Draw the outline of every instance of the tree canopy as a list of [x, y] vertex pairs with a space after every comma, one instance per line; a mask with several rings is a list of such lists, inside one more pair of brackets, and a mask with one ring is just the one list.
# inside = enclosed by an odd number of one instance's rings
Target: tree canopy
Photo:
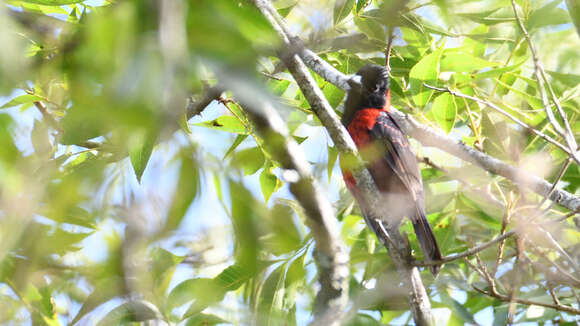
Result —
[[[0, 218], [0, 324], [57, 325], [247, 325], [379, 325], [383, 324], [500, 325], [508, 323], [575, 324], [580, 316], [580, 151], [580, 0], [338, 0], [332, 1], [300, 0], [6, 0], [0, 7]], [[372, 231], [343, 183], [338, 159], [351, 163], [365, 199], [377, 198], [375, 188], [339, 118], [355, 72], [369, 62], [389, 67], [393, 114], [410, 138], [421, 168], [428, 216], [444, 256], [439, 277], [432, 277], [408, 221], [399, 228], [385, 225]]]

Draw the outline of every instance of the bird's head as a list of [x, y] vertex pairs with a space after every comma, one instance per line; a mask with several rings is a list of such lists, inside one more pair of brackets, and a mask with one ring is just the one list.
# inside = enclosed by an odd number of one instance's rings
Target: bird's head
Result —
[[353, 118], [356, 111], [367, 108], [387, 109], [390, 105], [389, 84], [389, 79], [388, 72], [384, 67], [373, 64], [369, 64], [359, 69], [350, 83], [351, 88], [348, 93], [345, 103], [344, 113], [342, 119], [343, 124], [347, 126]]

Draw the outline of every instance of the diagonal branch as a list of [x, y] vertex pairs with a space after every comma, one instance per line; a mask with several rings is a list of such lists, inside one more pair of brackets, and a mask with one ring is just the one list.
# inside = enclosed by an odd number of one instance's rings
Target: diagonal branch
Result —
[[349, 257], [346, 248], [341, 239], [338, 225], [333, 207], [324, 195], [312, 174], [310, 165], [295, 140], [290, 137], [285, 123], [277, 112], [269, 103], [267, 99], [255, 100], [246, 92], [236, 89], [235, 83], [231, 83], [232, 89], [244, 107], [257, 132], [268, 141], [264, 144], [274, 159], [280, 163], [281, 167], [287, 170], [287, 174], [296, 176], [290, 182], [290, 190], [304, 209], [309, 219], [309, 225], [316, 241], [316, 251], [315, 256], [319, 272], [319, 279], [321, 288], [317, 295], [317, 313], [312, 325], [340, 325], [348, 302], [348, 290], [349, 272], [348, 263]]
[[[580, 161], [577, 154], [577, 148], [578, 146], [566, 115], [555, 94], [548, 80], [544, 69], [530, 36], [517, 12], [515, 1], [511, 0], [511, 2], [515, 17], [519, 27], [529, 45], [534, 65], [534, 73], [541, 96], [545, 111], [550, 122], [554, 128], [565, 140], [570, 149], [572, 155], [579, 165]], [[544, 83], [546, 83], [550, 92], [551, 97], [564, 124], [564, 128], [559, 124], [554, 115], [550, 106]]]

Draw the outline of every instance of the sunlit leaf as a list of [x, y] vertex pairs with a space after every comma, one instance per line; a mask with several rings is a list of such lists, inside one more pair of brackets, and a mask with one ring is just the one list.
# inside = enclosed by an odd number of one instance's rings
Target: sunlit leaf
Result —
[[267, 164], [260, 175], [260, 184], [261, 188], [264, 198], [265, 202], [267, 202], [272, 194], [279, 186], [279, 181], [277, 177], [273, 174], [271, 170], [272, 168], [270, 164]]
[[443, 51], [443, 45], [439, 49], [421, 59], [411, 70], [409, 76], [410, 78], [412, 98], [416, 105], [421, 106], [425, 106], [433, 93], [433, 90], [429, 89], [424, 86], [425, 83], [435, 86], [439, 72], [440, 61]]
[[21, 95], [16, 97], [1, 106], [0, 105], [0, 109], [3, 109], [12, 107], [28, 103], [32, 103], [36, 101], [40, 101], [44, 100], [40, 97], [35, 95], [24, 94], [26, 95]]
[[110, 311], [107, 315], [100, 320], [97, 326], [117, 325], [121, 325], [133, 322], [145, 322], [151, 320], [158, 320], [163, 318], [156, 306], [149, 302], [145, 301], [132, 301], [124, 303]]
[[433, 103], [432, 110], [434, 116], [437, 122], [446, 133], [448, 133], [452, 130], [455, 123], [457, 112], [457, 105], [454, 97], [448, 93], [443, 93], [436, 98]]
[[339, 23], [349, 15], [355, 3], [355, 0], [335, 0], [334, 7], [334, 16], [333, 20], [335, 25]]
[[201, 126], [222, 131], [239, 134], [247, 134], [247, 130], [240, 120], [236, 117], [228, 115], [223, 115], [211, 121], [207, 121], [200, 123], [196, 123], [195, 125]]
[[170, 207], [165, 225], [165, 230], [168, 231], [176, 229], [184, 218], [189, 207], [198, 194], [200, 189], [200, 168], [190, 152], [188, 151], [184, 151], [181, 156], [181, 167], [176, 190]]
[[156, 135], [152, 135], [144, 132], [139, 132], [141, 133], [136, 133], [130, 138], [129, 143], [129, 156], [136, 176], [138, 181], [141, 182], [141, 178], [143, 174], [153, 150], [157, 137]]
[[251, 147], [253, 148], [244, 149], [239, 151], [235, 154], [233, 159], [234, 163], [240, 167], [246, 175], [250, 175], [255, 173], [264, 165], [265, 161], [265, 157], [262, 151], [259, 147]]
[[20, 0], [21, 2], [28, 3], [32, 3], [50, 6], [59, 6], [71, 4], [78, 3], [85, 1], [86, 0]]

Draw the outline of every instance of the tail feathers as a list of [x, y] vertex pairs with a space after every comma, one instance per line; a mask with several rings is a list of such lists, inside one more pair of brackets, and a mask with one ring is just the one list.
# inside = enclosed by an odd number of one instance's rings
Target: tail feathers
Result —
[[[423, 252], [424, 258], [426, 262], [434, 261], [442, 259], [442, 255], [440, 250], [436, 239], [432, 229], [428, 222], [427, 217], [423, 214], [421, 214], [412, 220], [414, 229], [419, 243]], [[441, 267], [440, 265], [433, 265], [429, 266], [431, 273], [436, 277]]]

